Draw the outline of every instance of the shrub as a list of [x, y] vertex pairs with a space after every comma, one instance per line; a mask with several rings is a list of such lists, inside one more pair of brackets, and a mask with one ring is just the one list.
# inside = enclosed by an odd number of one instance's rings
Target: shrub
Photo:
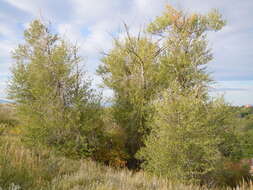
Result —
[[118, 168], [119, 167], [121, 168], [126, 166], [127, 160], [130, 157], [127, 153], [126, 146], [125, 146], [127, 139], [127, 135], [124, 129], [117, 125], [115, 121], [113, 119], [111, 113], [111, 108], [104, 108], [103, 119], [103, 120], [105, 127], [103, 132], [104, 134], [103, 138], [103, 142], [101, 142], [99, 147], [97, 151], [94, 154], [94, 160], [98, 161], [110, 166]]
[[[231, 142], [226, 142], [231, 139], [223, 137], [233, 135], [233, 116], [228, 106], [221, 101], [207, 102], [200, 98], [196, 98], [195, 93], [196, 92], [188, 93], [186, 97], [185, 94], [175, 93], [179, 91], [175, 90], [166, 91], [160, 99], [155, 102], [156, 112], [154, 119], [150, 124], [151, 128], [151, 135], [147, 138], [145, 143], [146, 147], [139, 152], [139, 156], [145, 160], [143, 166], [146, 170], [159, 175], [163, 175], [173, 180], [174, 179], [189, 183], [200, 183], [204, 180], [206, 175], [215, 171], [216, 170], [216, 166], [224, 156], [222, 150], [226, 150], [228, 158], [232, 155], [236, 154], [234, 148], [230, 148]], [[208, 178], [211, 182], [214, 179]]]
[[251, 174], [250, 173], [250, 169], [249, 162], [246, 160], [241, 160], [240, 162], [236, 161], [237, 162], [226, 159], [222, 162], [218, 164], [217, 164], [215, 172], [210, 175], [214, 175], [212, 176], [207, 176], [210, 177], [214, 180], [212, 182], [214, 186], [223, 187], [225, 188], [228, 187], [236, 188], [239, 184], [245, 183], [246, 184], [251, 183], [252, 179], [253, 179]]
[[[57, 157], [51, 152], [37, 148], [35, 149], [28, 149], [22, 145], [22, 143], [18, 137], [3, 137], [1, 142], [0, 151], [0, 187], [7, 190], [86, 190], [138, 190], [205, 190], [210, 189], [204, 186], [187, 185], [173, 181], [169, 181], [165, 178], [154, 176], [142, 171], [136, 172], [130, 171], [126, 169], [115, 169], [111, 167], [107, 167], [89, 160], [72, 160], [61, 157]], [[248, 190], [252, 189], [252, 185], [243, 184], [237, 187], [238, 190]], [[212, 188], [212, 190], [219, 190], [222, 188]], [[230, 188], [226, 188], [226, 190], [230, 190]]]
[[25, 140], [29, 145], [41, 145], [55, 150], [65, 156], [74, 158], [87, 157], [91, 156], [96, 149], [100, 142], [100, 138], [103, 125], [100, 118], [100, 98], [90, 87], [90, 82], [82, 69], [81, 62], [81, 57], [78, 56], [78, 48], [61, 39], [58, 35], [51, 33], [48, 27], [39, 20], [34, 20], [24, 32], [25, 43], [18, 46], [13, 53], [13, 58], [15, 62], [12, 69], [12, 76], [8, 91], [10, 96], [17, 104], [17, 111], [21, 124], [24, 128], [26, 133]]

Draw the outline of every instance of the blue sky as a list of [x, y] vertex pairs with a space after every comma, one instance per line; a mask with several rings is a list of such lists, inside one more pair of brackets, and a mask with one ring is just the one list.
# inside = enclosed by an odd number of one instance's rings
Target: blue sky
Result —
[[[129, 25], [132, 33], [137, 33], [139, 29], [159, 15], [164, 10], [164, 6], [168, 3], [178, 8], [189, 12], [196, 11], [201, 13], [205, 13], [212, 8], [218, 8], [228, 22], [222, 31], [210, 34], [209, 37], [210, 46], [213, 50], [214, 56], [214, 60], [208, 65], [208, 69], [211, 74], [213, 79], [217, 81], [212, 94], [224, 94], [226, 100], [236, 105], [253, 104], [253, 4], [253, 0], [147, 0], [0, 0], [0, 98], [4, 98], [6, 95], [5, 89], [10, 73], [11, 60], [10, 51], [23, 41], [23, 31], [33, 19], [39, 18], [46, 22], [50, 21], [55, 32], [59, 33], [66, 39], [73, 42], [77, 42], [80, 48], [80, 54], [85, 58], [86, 68], [90, 76], [93, 78], [96, 85], [101, 82], [100, 78], [94, 74], [99, 63], [99, 59], [102, 51], [108, 51], [112, 46], [112, 36], [118, 34], [122, 29], [122, 25], [123, 21]], [[104, 91], [105, 96], [110, 94], [109, 90]]]

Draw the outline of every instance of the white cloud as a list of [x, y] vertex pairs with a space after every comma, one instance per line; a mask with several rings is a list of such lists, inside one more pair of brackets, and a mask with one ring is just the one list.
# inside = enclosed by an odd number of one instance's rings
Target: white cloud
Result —
[[42, 0], [30, 1], [32, 0], [4, 0], [13, 6], [19, 9], [29, 13], [35, 16], [38, 16], [39, 12], [40, 14], [41, 9], [43, 6], [43, 2], [46, 2]]
[[217, 96], [224, 95], [225, 99], [230, 103], [234, 105], [242, 105], [251, 104], [253, 103], [252, 99], [253, 95], [253, 80], [248, 80], [250, 81], [218, 81], [214, 86], [214, 90], [211, 94], [214, 96]]
[[9, 58], [10, 56], [11, 51], [13, 50], [16, 45], [17, 45], [15, 41], [5, 40], [1, 40], [0, 45], [1, 58]]
[[6, 96], [6, 82], [4, 81], [0, 81], [0, 98], [5, 98]]
[[75, 0], [71, 1], [73, 2], [75, 12], [74, 13], [79, 21], [80, 22], [84, 23], [88, 23], [92, 21], [96, 21], [101, 18], [109, 15], [113, 13], [108, 11], [111, 9], [110, 8], [110, 7], [114, 7], [117, 2], [117, 1], [95, 0], [91, 1]]
[[64, 37], [65, 37], [72, 42], [76, 42], [83, 38], [83, 36], [81, 34], [79, 26], [74, 25], [69, 23], [64, 23], [62, 24], [58, 24], [57, 29], [60, 35]]
[[[209, 68], [213, 73], [215, 79], [224, 80], [247, 80], [252, 79], [253, 75], [252, 59], [253, 55], [252, 21], [253, 17], [253, 4], [252, 0], [246, 0], [242, 1], [234, 0], [214, 0], [210, 1], [196, 0], [127, 0], [68, 0], [64, 1], [60, 0], [2, 0], [10, 5], [9, 10], [8, 7], [1, 11], [1, 1], [0, 5], [0, 75], [8, 73], [10, 50], [17, 45], [20, 40], [22, 31], [32, 18], [41, 17], [46, 21], [52, 21], [54, 29], [67, 39], [79, 45], [81, 55], [87, 58], [86, 68], [90, 73], [94, 73], [99, 61], [101, 51], [108, 51], [112, 46], [112, 35], [122, 37], [125, 33], [117, 34], [123, 30], [123, 21], [129, 25], [132, 34], [137, 34], [143, 25], [153, 20], [155, 16], [159, 16], [163, 10], [165, 4], [169, 3], [178, 8], [185, 10], [189, 12], [194, 11], [204, 13], [208, 11], [212, 8], [217, 8], [221, 11], [228, 23], [224, 30], [209, 35], [215, 58]], [[236, 82], [234, 85], [240, 86]]]
[[9, 25], [4, 23], [0, 23], [0, 37], [9, 38], [9, 39], [13, 37], [15, 37], [15, 33], [13, 28]]
[[134, 8], [136, 8], [139, 14], [143, 15], [147, 17], [151, 18], [155, 16], [159, 16], [158, 14], [162, 12], [164, 9], [164, 5], [169, 1], [165, 0], [156, 1], [152, 0], [136, 0], [134, 1], [135, 5]]

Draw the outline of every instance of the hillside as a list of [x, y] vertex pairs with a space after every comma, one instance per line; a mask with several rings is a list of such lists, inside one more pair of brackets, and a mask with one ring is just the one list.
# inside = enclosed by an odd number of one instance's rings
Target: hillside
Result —
[[[166, 181], [166, 179], [152, 176], [147, 173], [141, 171], [137, 172], [130, 171], [126, 169], [118, 169], [101, 165], [95, 162], [88, 160], [73, 160], [62, 157], [58, 157], [47, 151], [35, 150], [32, 151], [24, 147], [18, 137], [11, 137], [7, 136], [1, 138], [0, 155], [0, 188], [11, 190], [17, 189], [32, 190], [38, 190], [36, 189], [45, 190], [206, 190], [209, 188], [200, 187], [192, 185], [184, 185], [179, 183]], [[236, 190], [249, 190], [253, 188], [253, 186], [249, 187], [243, 185]], [[230, 190], [227, 187], [226, 190]]]
[[[124, 168], [117, 168], [104, 165], [88, 159], [73, 160], [62, 156], [59, 156], [45, 148], [41, 147], [28, 148], [21, 139], [22, 129], [16, 122], [10, 107], [8, 112], [2, 106], [0, 114], [0, 124], [10, 124], [14, 127], [5, 128], [4, 132], [0, 137], [0, 188], [11, 190], [17, 189], [28, 190], [110, 190], [207, 190], [207, 188], [191, 185], [185, 185], [181, 183], [169, 181], [166, 178], [154, 176], [146, 172], [142, 171], [135, 172]], [[253, 186], [240, 185], [242, 186], [237, 190], [248, 190], [253, 189]], [[239, 109], [240, 113], [250, 113], [248, 109], [243, 112]]]

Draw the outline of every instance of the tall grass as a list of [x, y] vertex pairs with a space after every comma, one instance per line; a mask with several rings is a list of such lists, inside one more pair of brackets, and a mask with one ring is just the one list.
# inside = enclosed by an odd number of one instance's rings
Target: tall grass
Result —
[[0, 135], [4, 134], [6, 130], [10, 130], [12, 128], [19, 123], [18, 122], [16, 115], [16, 110], [14, 105], [10, 104], [0, 104]]
[[[60, 158], [55, 156], [50, 152], [46, 150], [31, 150], [26, 148], [18, 137], [4, 136], [6, 137], [1, 137], [0, 154], [0, 187], [4, 190], [83, 190], [207, 190], [208, 188], [191, 185], [186, 185], [169, 181], [159, 177], [155, 177], [141, 171], [139, 172], [133, 172], [126, 169], [114, 169], [110, 167], [104, 166], [89, 160], [72, 160], [64, 158]], [[242, 184], [237, 190], [248, 190], [253, 189], [253, 185]]]
[[21, 140], [16, 137], [4, 136], [6, 137], [1, 137], [0, 156], [0, 187], [5, 189], [14, 184], [19, 186], [25, 190], [48, 189], [53, 179], [57, 176], [68, 174], [75, 171], [79, 168], [80, 163], [75, 161], [69, 160], [62, 158], [54, 157], [49, 151], [39, 150], [30, 150], [23, 146]]
[[176, 184], [170, 183], [164, 179], [160, 179], [156, 177], [152, 177], [148, 175], [143, 172], [134, 173], [129, 171], [125, 169], [121, 170], [117, 170], [107, 167], [103, 167], [93, 162], [89, 162], [85, 161], [87, 162], [82, 162], [81, 166], [78, 171], [70, 175], [65, 175], [55, 179], [52, 190], [66, 190], [71, 189], [80, 190], [84, 189], [91, 190], [157, 190], [161, 190], [194, 189], [196, 190], [201, 189], [200, 187], [188, 186], [181, 184]]

